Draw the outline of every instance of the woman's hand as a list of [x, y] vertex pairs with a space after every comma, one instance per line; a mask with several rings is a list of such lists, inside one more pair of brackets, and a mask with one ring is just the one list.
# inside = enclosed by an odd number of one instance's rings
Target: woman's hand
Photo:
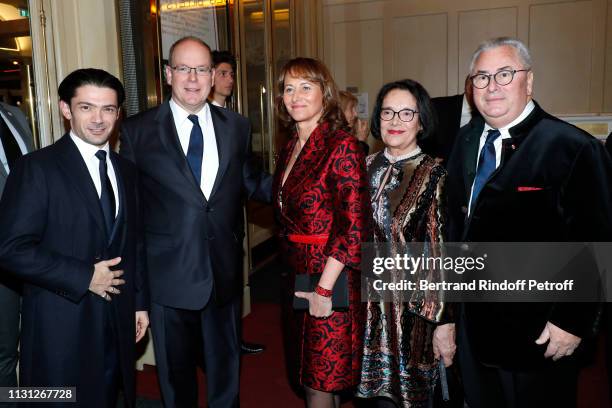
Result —
[[332, 313], [332, 301], [331, 297], [325, 297], [318, 294], [314, 292], [295, 292], [295, 296], [299, 298], [307, 299], [309, 302], [309, 312], [311, 316], [319, 318], [328, 318]]
[[438, 325], [434, 331], [433, 338], [433, 351], [436, 359], [443, 359], [445, 366], [448, 367], [452, 364], [456, 349], [455, 340], [455, 323], [447, 323], [449, 324]]

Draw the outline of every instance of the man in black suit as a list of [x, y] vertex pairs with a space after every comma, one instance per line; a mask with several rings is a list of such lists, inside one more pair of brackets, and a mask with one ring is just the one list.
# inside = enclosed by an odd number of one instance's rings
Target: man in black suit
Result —
[[[482, 43], [474, 54], [470, 69], [474, 103], [480, 114], [460, 131], [448, 164], [449, 240], [481, 242], [568, 242], [612, 241], [612, 163], [600, 142], [581, 130], [546, 113], [532, 100], [533, 76], [529, 51], [523, 43], [515, 39], [499, 38]], [[471, 408], [488, 407], [574, 407], [576, 403], [577, 353], [593, 330], [598, 310], [598, 304], [542, 303], [467, 303], [463, 305], [458, 332], [458, 355], [464, 382], [466, 401]], [[593, 259], [587, 256], [581, 259], [581, 274], [594, 270]]]
[[464, 101], [464, 94], [450, 96], [438, 97], [431, 99], [437, 119], [437, 125], [436, 130], [432, 137], [424, 140], [420, 146], [424, 152], [433, 157], [442, 159], [443, 163], [447, 163], [451, 151], [457, 134], [461, 125], [462, 113]]
[[11, 170], [0, 205], [0, 268], [24, 281], [20, 370], [20, 386], [76, 386], [76, 407], [114, 407], [119, 387], [123, 388], [127, 406], [135, 406], [135, 343], [141, 339], [148, 325], [146, 283], [138, 253], [139, 246], [136, 173], [133, 164], [110, 151], [108, 142], [124, 99], [123, 87], [117, 78], [104, 71], [96, 69], [80, 69], [69, 74], [59, 86], [60, 106], [63, 115], [70, 123], [72, 129], [53, 145], [23, 157]]
[[611, 157], [612, 157], [612, 131], [608, 136], [605, 143], [605, 146]]
[[464, 89], [464, 93], [450, 96], [436, 97], [431, 99], [437, 119], [437, 123], [436, 130], [432, 137], [425, 139], [420, 147], [430, 156], [442, 159], [442, 163], [446, 165], [454, 144], [459, 129], [470, 121], [472, 117], [472, 112], [475, 111], [471, 97], [471, 83], [468, 75], [465, 80]]
[[144, 211], [148, 268], [152, 299], [151, 318], [156, 361], [163, 399], [166, 406], [197, 406], [196, 362], [203, 353], [206, 372], [208, 405], [213, 408], [238, 406], [240, 353], [237, 315], [242, 293], [242, 240], [244, 235], [243, 212], [244, 198], [248, 197], [270, 201], [271, 179], [253, 170], [251, 165], [250, 128], [248, 120], [232, 111], [214, 106], [206, 101], [213, 83], [214, 71], [209, 47], [197, 37], [186, 37], [173, 44], [165, 71], [168, 83], [172, 89], [171, 99], [158, 107], [130, 118], [123, 126], [121, 134], [121, 154], [133, 161], [139, 169]]
[[[18, 359], [19, 325], [20, 297], [21, 288], [19, 283], [16, 279], [5, 274], [0, 273], [0, 327], [0, 387], [17, 386], [16, 368]], [[8, 175], [18, 159], [25, 154], [33, 150], [33, 138], [26, 117], [19, 108], [0, 102], [0, 198], [1, 198]]]

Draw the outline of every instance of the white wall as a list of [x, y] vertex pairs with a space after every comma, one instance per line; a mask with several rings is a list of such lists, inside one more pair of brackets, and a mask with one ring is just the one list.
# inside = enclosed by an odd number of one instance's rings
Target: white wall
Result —
[[29, 0], [33, 49], [33, 54], [41, 140], [41, 145], [45, 146], [60, 138], [65, 132], [58, 106], [57, 86], [66, 75], [75, 69], [92, 67], [104, 69], [121, 79], [121, 70], [116, 5], [114, 0]]
[[358, 87], [360, 92], [368, 92], [370, 108], [380, 87], [384, 82], [407, 77], [416, 79], [426, 87], [433, 97], [461, 93], [471, 54], [481, 40], [498, 36], [515, 36], [527, 43], [533, 53], [535, 82], [535, 98], [551, 113], [568, 115], [612, 112], [612, 0], [322, 0], [320, 35], [323, 39], [323, 49], [320, 55], [329, 66], [341, 88]]

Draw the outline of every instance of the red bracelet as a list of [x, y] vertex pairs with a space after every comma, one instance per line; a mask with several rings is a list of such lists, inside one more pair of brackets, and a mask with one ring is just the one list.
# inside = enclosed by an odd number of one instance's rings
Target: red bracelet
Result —
[[323, 297], [329, 298], [332, 297], [333, 291], [324, 288], [319, 285], [317, 285], [314, 290], [314, 292]]

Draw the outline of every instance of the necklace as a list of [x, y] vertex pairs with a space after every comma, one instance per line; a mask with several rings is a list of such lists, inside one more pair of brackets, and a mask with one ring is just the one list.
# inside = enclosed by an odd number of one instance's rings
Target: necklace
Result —
[[390, 163], [394, 163], [400, 161], [414, 158], [420, 154], [421, 154], [421, 150], [418, 146], [413, 150], [405, 154], [397, 156], [393, 156], [386, 147], [383, 153], [384, 155]]
[[296, 144], [297, 151], [294, 154], [294, 160], [295, 158], [296, 160], [300, 153], [303, 148], [303, 145], [300, 144], [299, 139]]

